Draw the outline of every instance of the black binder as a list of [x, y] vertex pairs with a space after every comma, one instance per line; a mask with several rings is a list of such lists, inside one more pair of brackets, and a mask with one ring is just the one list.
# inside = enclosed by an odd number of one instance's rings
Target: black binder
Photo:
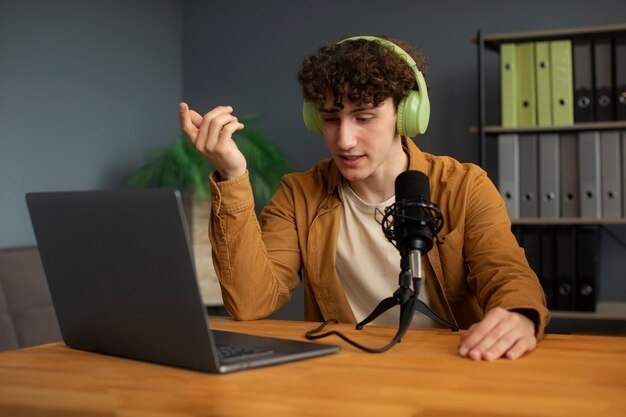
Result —
[[487, 172], [489, 179], [495, 184], [499, 184], [499, 178], [498, 173], [499, 169], [498, 150], [498, 140], [487, 140], [486, 143], [486, 153], [485, 157], [486, 161], [486, 167], [484, 167]]
[[616, 120], [626, 120], [626, 36], [615, 39], [614, 48], [615, 76], [615, 94], [616, 116]]
[[596, 121], [611, 121], [615, 120], [615, 113], [613, 75], [613, 62], [612, 43], [610, 38], [598, 38], [594, 40], [594, 60], [595, 90], [596, 104], [595, 108], [596, 112]]
[[540, 255], [540, 263], [541, 273], [539, 274], [540, 282], [544, 290], [548, 309], [555, 309], [558, 301], [557, 288], [556, 266], [555, 259], [556, 244], [555, 239], [555, 228], [550, 226], [539, 228], [541, 250]]
[[535, 226], [525, 226], [521, 226], [521, 238], [526, 257], [531, 268], [536, 273], [541, 283], [541, 252], [539, 227]]
[[[575, 227], [569, 226], [556, 227], [555, 238], [555, 257], [556, 269], [555, 292], [555, 297], [553, 309], [566, 311], [576, 309], [576, 270], [577, 266], [576, 249], [576, 231]], [[544, 256], [549, 255], [544, 252]]]
[[593, 86], [593, 67], [592, 44], [590, 39], [578, 39], [573, 41], [573, 62], [574, 84], [574, 123], [593, 122], [595, 117], [595, 100]]
[[522, 226], [516, 225], [512, 225], [511, 230], [518, 243], [519, 246], [523, 248], [523, 238], [522, 233], [523, 229]]
[[599, 228], [596, 226], [581, 226], [577, 232], [577, 254], [576, 252], [577, 266], [576, 299], [576, 309], [580, 311], [595, 311], [597, 299], [597, 275], [600, 249]]

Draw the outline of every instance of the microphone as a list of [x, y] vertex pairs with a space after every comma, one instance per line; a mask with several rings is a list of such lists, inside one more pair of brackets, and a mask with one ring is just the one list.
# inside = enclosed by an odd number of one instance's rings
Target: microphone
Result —
[[385, 236], [399, 251], [403, 258], [408, 257], [412, 278], [422, 278], [423, 274], [421, 262], [421, 256], [427, 253], [432, 248], [434, 239], [443, 226], [443, 216], [435, 204], [429, 201], [430, 193], [428, 177], [420, 171], [410, 170], [401, 173], [395, 180], [395, 186], [396, 202], [385, 209], [381, 223]]
[[413, 250], [418, 250], [424, 254], [432, 248], [435, 232], [430, 221], [433, 216], [423, 203], [428, 203], [430, 196], [428, 176], [419, 171], [412, 170], [403, 172], [395, 179], [395, 192], [397, 209], [393, 216], [393, 225], [395, 230], [397, 243], [401, 254], [405, 255]]
[[[411, 323], [415, 309], [438, 323], [455, 331], [459, 330], [458, 326], [442, 318], [418, 297], [420, 284], [423, 277], [421, 256], [432, 249], [433, 241], [443, 226], [443, 215], [435, 204], [429, 201], [430, 195], [428, 177], [422, 172], [411, 170], [400, 173], [395, 181], [395, 203], [385, 208], [383, 213], [377, 209], [376, 214], [382, 214], [381, 225], [386, 238], [399, 250], [402, 256], [399, 278], [399, 287], [392, 296], [381, 301], [372, 313], [355, 326], [359, 330], [390, 308], [400, 304], [400, 324], [397, 334], [390, 343], [379, 349], [368, 348], [351, 340], [339, 332], [333, 331], [319, 334], [330, 322], [336, 322], [335, 318], [326, 320], [321, 326], [304, 334], [307, 339], [318, 339], [334, 334], [356, 347], [371, 353], [382, 353], [400, 341]], [[414, 290], [409, 289], [412, 280]]]

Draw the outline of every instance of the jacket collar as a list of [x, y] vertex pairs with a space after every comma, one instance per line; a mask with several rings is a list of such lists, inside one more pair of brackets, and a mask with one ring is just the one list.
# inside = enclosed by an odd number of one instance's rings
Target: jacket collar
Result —
[[429, 168], [429, 164], [425, 155], [410, 138], [406, 137], [402, 138], [403, 147], [409, 158], [409, 170], [415, 170], [423, 172], [424, 174], [428, 174]]

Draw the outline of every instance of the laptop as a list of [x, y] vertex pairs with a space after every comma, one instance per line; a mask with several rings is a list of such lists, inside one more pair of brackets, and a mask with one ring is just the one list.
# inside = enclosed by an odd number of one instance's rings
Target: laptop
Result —
[[196, 278], [189, 235], [180, 193], [173, 189], [126, 189], [118, 190], [27, 193], [26, 199], [46, 277], [64, 342], [69, 347], [94, 352], [212, 373], [223, 373], [305, 359], [337, 352], [339, 347], [304, 341], [297, 341], [223, 331], [211, 330]]

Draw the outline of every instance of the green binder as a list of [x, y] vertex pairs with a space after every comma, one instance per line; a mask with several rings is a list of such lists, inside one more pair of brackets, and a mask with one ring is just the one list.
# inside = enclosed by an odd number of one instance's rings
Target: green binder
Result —
[[537, 107], [537, 122], [538, 126], [552, 126], [552, 121], [551, 78], [550, 51], [550, 47], [548, 42], [537, 42], [535, 45], [536, 91]]
[[500, 67], [501, 89], [501, 122], [503, 127], [518, 127], [517, 102], [517, 77], [516, 52], [516, 46], [512, 43], [500, 44]]
[[572, 46], [570, 40], [550, 41], [551, 74], [552, 88], [552, 110], [553, 124], [557, 126], [570, 125], [574, 124], [573, 89], [572, 58]]
[[533, 42], [521, 43], [516, 45], [517, 75], [517, 91], [518, 95], [517, 99], [518, 127], [531, 127], [537, 125], [536, 108], [536, 94], [535, 71], [535, 46]]

